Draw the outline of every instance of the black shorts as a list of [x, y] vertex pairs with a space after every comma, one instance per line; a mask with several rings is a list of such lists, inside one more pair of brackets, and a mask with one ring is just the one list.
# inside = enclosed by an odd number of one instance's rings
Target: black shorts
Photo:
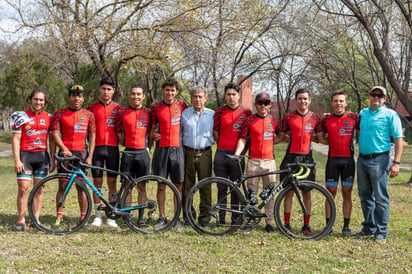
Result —
[[227, 158], [225, 154], [234, 155], [234, 151], [225, 150], [217, 149], [215, 154], [214, 163], [214, 170], [215, 176], [231, 179], [229, 180], [234, 181], [241, 177], [241, 174], [244, 170], [244, 162], [245, 164], [244, 158], [242, 158], [241, 165], [242, 170], [239, 169], [239, 164], [232, 159], [228, 157]]
[[21, 161], [24, 165], [24, 170], [21, 174], [17, 174], [17, 178], [21, 180], [32, 176], [35, 177], [46, 177], [48, 173], [49, 169], [49, 154], [45, 151], [37, 151], [33, 152], [27, 151], [20, 151], [20, 157]]
[[[76, 156], [80, 158], [84, 161], [87, 157], [88, 156], [88, 152], [86, 151], [77, 151], [71, 150], [72, 154], [72, 155]], [[60, 162], [57, 162], [57, 169], [58, 173], [67, 173], [67, 171], [63, 169]], [[87, 175], [86, 168], [82, 168], [83, 172]], [[63, 156], [63, 151], [59, 151], [59, 156]], [[62, 162], [63, 164], [65, 163], [63, 162]]]
[[[281, 163], [280, 167], [281, 171], [283, 169], [287, 169], [287, 164], [294, 163], [302, 163], [313, 164], [314, 162], [313, 158], [311, 154], [286, 154]], [[309, 176], [304, 180], [315, 181], [316, 177], [316, 167], [312, 167]], [[280, 177], [281, 181], [285, 178], [286, 174], [281, 174]]]
[[179, 183], [184, 181], [184, 154], [183, 147], [156, 147], [153, 158], [152, 163], [152, 171], [153, 175], [161, 176], [162, 177], [167, 178], [170, 173], [170, 178], [173, 183]]
[[339, 179], [340, 178], [343, 186], [353, 186], [355, 171], [355, 162], [353, 157], [329, 157], [327, 161], [325, 175], [326, 186], [337, 187]]
[[[119, 171], [119, 151], [118, 146], [96, 146], [93, 155], [92, 164], [96, 166], [108, 169], [115, 171]], [[92, 169], [92, 178], [99, 178], [103, 177], [103, 171], [96, 169]], [[107, 177], [115, 178], [118, 177], [116, 173], [107, 172]]]
[[[122, 173], [126, 173], [130, 174], [134, 178], [138, 178], [147, 175], [149, 175], [150, 171], [150, 158], [147, 149], [126, 149], [122, 156], [121, 161], [120, 170]], [[129, 151], [135, 153], [126, 153]]]

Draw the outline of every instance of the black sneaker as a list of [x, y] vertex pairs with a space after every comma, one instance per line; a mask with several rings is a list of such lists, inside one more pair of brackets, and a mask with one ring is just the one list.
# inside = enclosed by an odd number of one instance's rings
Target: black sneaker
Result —
[[13, 230], [13, 231], [17, 231], [22, 232], [20, 231], [25, 231], [26, 225], [24, 222], [19, 222], [18, 224], [17, 222]]
[[372, 237], [375, 235], [371, 232], [364, 232], [362, 229], [361, 231], [352, 235], [353, 238], [367, 238]]
[[264, 228], [267, 233], [271, 233], [275, 232], [275, 231], [274, 227], [270, 224], [266, 224], [265, 228]]
[[314, 234], [311, 230], [310, 226], [309, 225], [305, 225], [301, 228], [303, 229], [301, 230], [304, 235], [309, 236], [313, 236]]
[[160, 229], [164, 227], [167, 223], [167, 219], [166, 218], [161, 216], [158, 220], [154, 226], [154, 229]]

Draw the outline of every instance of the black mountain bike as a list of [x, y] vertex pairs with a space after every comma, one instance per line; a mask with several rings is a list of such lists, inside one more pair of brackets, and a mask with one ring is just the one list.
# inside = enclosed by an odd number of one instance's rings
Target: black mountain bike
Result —
[[[316, 182], [305, 180], [309, 175], [310, 169], [314, 165], [294, 163], [289, 165], [286, 169], [250, 176], [246, 176], [242, 173], [240, 180], [233, 182], [227, 179], [219, 177], [211, 177], [201, 180], [198, 184], [194, 185], [188, 194], [185, 206], [187, 219], [195, 230], [199, 233], [213, 235], [224, 235], [233, 233], [243, 226], [255, 226], [267, 215], [261, 211], [265, 204], [277, 194], [274, 207], [274, 219], [280, 231], [289, 238], [296, 239], [318, 240], [331, 232], [336, 218], [336, 208], [334, 199], [327, 189]], [[257, 196], [252, 189], [247, 189], [246, 184], [247, 179], [272, 174], [286, 174], [285, 178], [276, 187], [274, 182], [259, 194], [262, 201], [258, 206]], [[290, 217], [289, 227], [284, 224], [284, 208], [285, 198], [290, 191], [294, 193], [292, 200], [292, 209]], [[314, 235], [306, 235], [301, 230], [304, 223], [303, 214], [310, 214], [310, 226]], [[302, 196], [302, 191], [310, 191], [311, 203], [310, 209], [304, 205]], [[330, 218], [326, 221], [326, 212], [330, 212]], [[225, 190], [222, 194], [218, 196], [218, 189]], [[226, 157], [234, 158], [233, 154]], [[238, 161], [240, 171], [241, 169], [240, 161]], [[210, 196], [204, 193], [211, 193]]]
[[[46, 177], [36, 184], [30, 192], [28, 203], [29, 214], [35, 226], [42, 231], [53, 234], [68, 234], [77, 231], [86, 225], [91, 215], [93, 205], [90, 193], [87, 188], [88, 187], [100, 198], [103, 203], [99, 209], [104, 211], [108, 218], [113, 219], [123, 218], [125, 224], [133, 231], [148, 234], [164, 232], [170, 229], [178, 219], [181, 211], [181, 200], [179, 192], [172, 182], [162, 177], [151, 175], [141, 177], [136, 179], [131, 177], [128, 173], [122, 173], [86, 164], [79, 158], [75, 156], [67, 157], [62, 157], [56, 154], [56, 159], [68, 173], [60, 173]], [[86, 168], [97, 169], [119, 174], [122, 183], [118, 192], [109, 200], [105, 198], [100, 189], [96, 188], [83, 171]], [[165, 194], [165, 216], [168, 222], [160, 227], [155, 225], [159, 216], [157, 194], [158, 183], [166, 185]], [[57, 209], [61, 210], [62, 219], [56, 217]], [[137, 153], [126, 151], [122, 153], [135, 154]], [[80, 211], [80, 204], [84, 208]], [[176, 209], [173, 207], [176, 202]]]

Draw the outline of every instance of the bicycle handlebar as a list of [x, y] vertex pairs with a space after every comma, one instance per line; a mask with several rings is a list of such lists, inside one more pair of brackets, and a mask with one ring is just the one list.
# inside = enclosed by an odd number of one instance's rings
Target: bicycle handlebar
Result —
[[[295, 162], [297, 163], [288, 163], [287, 166], [287, 170], [281, 170], [277, 172], [280, 173], [285, 173], [288, 171], [293, 174], [293, 178], [294, 177], [298, 180], [302, 180], [307, 178], [310, 174], [312, 166], [313, 167], [315, 167], [316, 163], [301, 163]], [[241, 170], [240, 164], [240, 160], [241, 160], [247, 157], [246, 155], [236, 155], [226, 154], [226, 158], [227, 157], [238, 162], [240, 170]], [[293, 173], [292, 169], [296, 167], [300, 168], [294, 173]]]
[[[71, 173], [78, 167], [82, 165], [82, 161], [84, 161], [79, 157], [74, 155], [66, 157], [58, 155], [58, 153], [55, 153], [55, 158], [60, 164], [60, 165], [66, 172]], [[69, 167], [73, 169], [74, 170], [69, 169]], [[67, 165], [65, 163], [66, 161]], [[72, 162], [74, 163], [69, 163]]]

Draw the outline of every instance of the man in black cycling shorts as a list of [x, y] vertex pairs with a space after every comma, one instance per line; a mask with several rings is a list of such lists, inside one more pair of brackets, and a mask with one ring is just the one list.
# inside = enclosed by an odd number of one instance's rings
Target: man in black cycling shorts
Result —
[[[116, 130], [119, 142], [125, 147], [125, 152], [122, 156], [120, 170], [124, 173], [129, 173], [132, 177], [137, 178], [150, 174], [150, 158], [147, 146], [148, 145], [147, 138], [150, 131], [150, 110], [142, 105], [145, 97], [143, 87], [139, 85], [134, 85], [131, 89], [129, 95], [130, 105], [119, 109], [116, 119]], [[146, 226], [143, 220], [143, 209], [139, 211], [138, 222], [138, 226], [142, 227]], [[138, 184], [138, 188], [145, 194], [145, 184]], [[138, 199], [139, 204], [144, 203], [144, 200], [140, 200], [140, 192]]]
[[[92, 164], [99, 167], [106, 168], [111, 170], [118, 171], [119, 165], [119, 155], [118, 142], [115, 130], [115, 118], [120, 105], [112, 100], [113, 95], [115, 91], [115, 81], [109, 77], [108, 78], [104, 78], [100, 81], [99, 90], [100, 95], [99, 100], [92, 103], [86, 108], [94, 114], [96, 123], [96, 145], [92, 160]], [[96, 213], [95, 218], [91, 225], [99, 227], [102, 223], [102, 216], [100, 208], [100, 200], [95, 193], [93, 196], [95, 211]], [[109, 190], [109, 200], [117, 192], [116, 183], [117, 174], [108, 172], [107, 175], [107, 183]], [[93, 183], [99, 190], [102, 186], [103, 182], [103, 171], [96, 169], [92, 169]], [[108, 218], [106, 223], [111, 227], [118, 227], [115, 220]]]
[[[311, 103], [311, 99], [310, 92], [306, 89], [297, 89], [295, 96], [297, 108], [296, 111], [288, 113], [282, 118], [282, 124], [280, 132], [278, 135], [280, 141], [284, 138], [287, 132], [289, 132], [289, 143], [286, 154], [280, 165], [280, 169], [286, 169], [288, 163], [306, 163], [310, 164], [314, 162], [312, 157], [311, 144], [312, 135], [321, 131], [321, 121], [320, 116], [314, 113], [308, 109]], [[310, 193], [310, 189], [306, 190], [302, 191], [303, 201], [308, 210], [308, 214], [304, 214], [304, 223], [301, 232], [308, 236], [314, 235], [310, 228], [310, 212], [311, 206]], [[286, 195], [284, 206], [284, 220], [286, 228], [290, 227], [289, 221], [291, 216], [292, 200], [294, 193], [292, 191]], [[312, 167], [308, 180], [315, 181], [316, 170]], [[285, 175], [281, 174], [280, 178], [282, 181]], [[323, 137], [323, 135], [319, 137], [319, 139]]]
[[[34, 89], [25, 101], [30, 105], [30, 108], [24, 112], [13, 113], [12, 116], [14, 121], [13, 132], [12, 149], [15, 162], [15, 170], [17, 174], [18, 191], [17, 200], [17, 207], [18, 219], [14, 229], [16, 231], [24, 231], [26, 227], [25, 218], [25, 214], [27, 207], [27, 202], [29, 190], [32, 179], [34, 184], [38, 182], [43, 178], [47, 176], [49, 169], [49, 156], [47, 152], [47, 141], [51, 135], [50, 130], [52, 118], [50, 114], [43, 110], [43, 107], [48, 104], [48, 100], [44, 91], [39, 89]], [[40, 195], [36, 195], [35, 202], [37, 205], [35, 208], [35, 215], [38, 216], [41, 205], [40, 203], [41, 199]], [[50, 152], [54, 157], [55, 145], [50, 137]], [[54, 164], [51, 160], [50, 167], [50, 171], [54, 171]]]
[[[325, 115], [322, 120], [322, 126], [323, 134], [327, 134], [328, 143], [322, 142], [329, 145], [329, 150], [325, 176], [326, 186], [335, 199], [336, 196], [339, 177], [342, 184], [342, 190], [344, 222], [342, 232], [343, 236], [348, 237], [352, 235], [349, 228], [352, 206], [352, 198], [351, 196], [354, 182], [355, 168], [353, 144], [352, 140], [355, 129], [359, 129], [359, 115], [345, 110], [347, 103], [347, 95], [345, 91], [341, 89], [333, 92], [332, 97], [332, 101], [333, 113]], [[326, 211], [326, 221], [329, 221], [330, 212]]]

